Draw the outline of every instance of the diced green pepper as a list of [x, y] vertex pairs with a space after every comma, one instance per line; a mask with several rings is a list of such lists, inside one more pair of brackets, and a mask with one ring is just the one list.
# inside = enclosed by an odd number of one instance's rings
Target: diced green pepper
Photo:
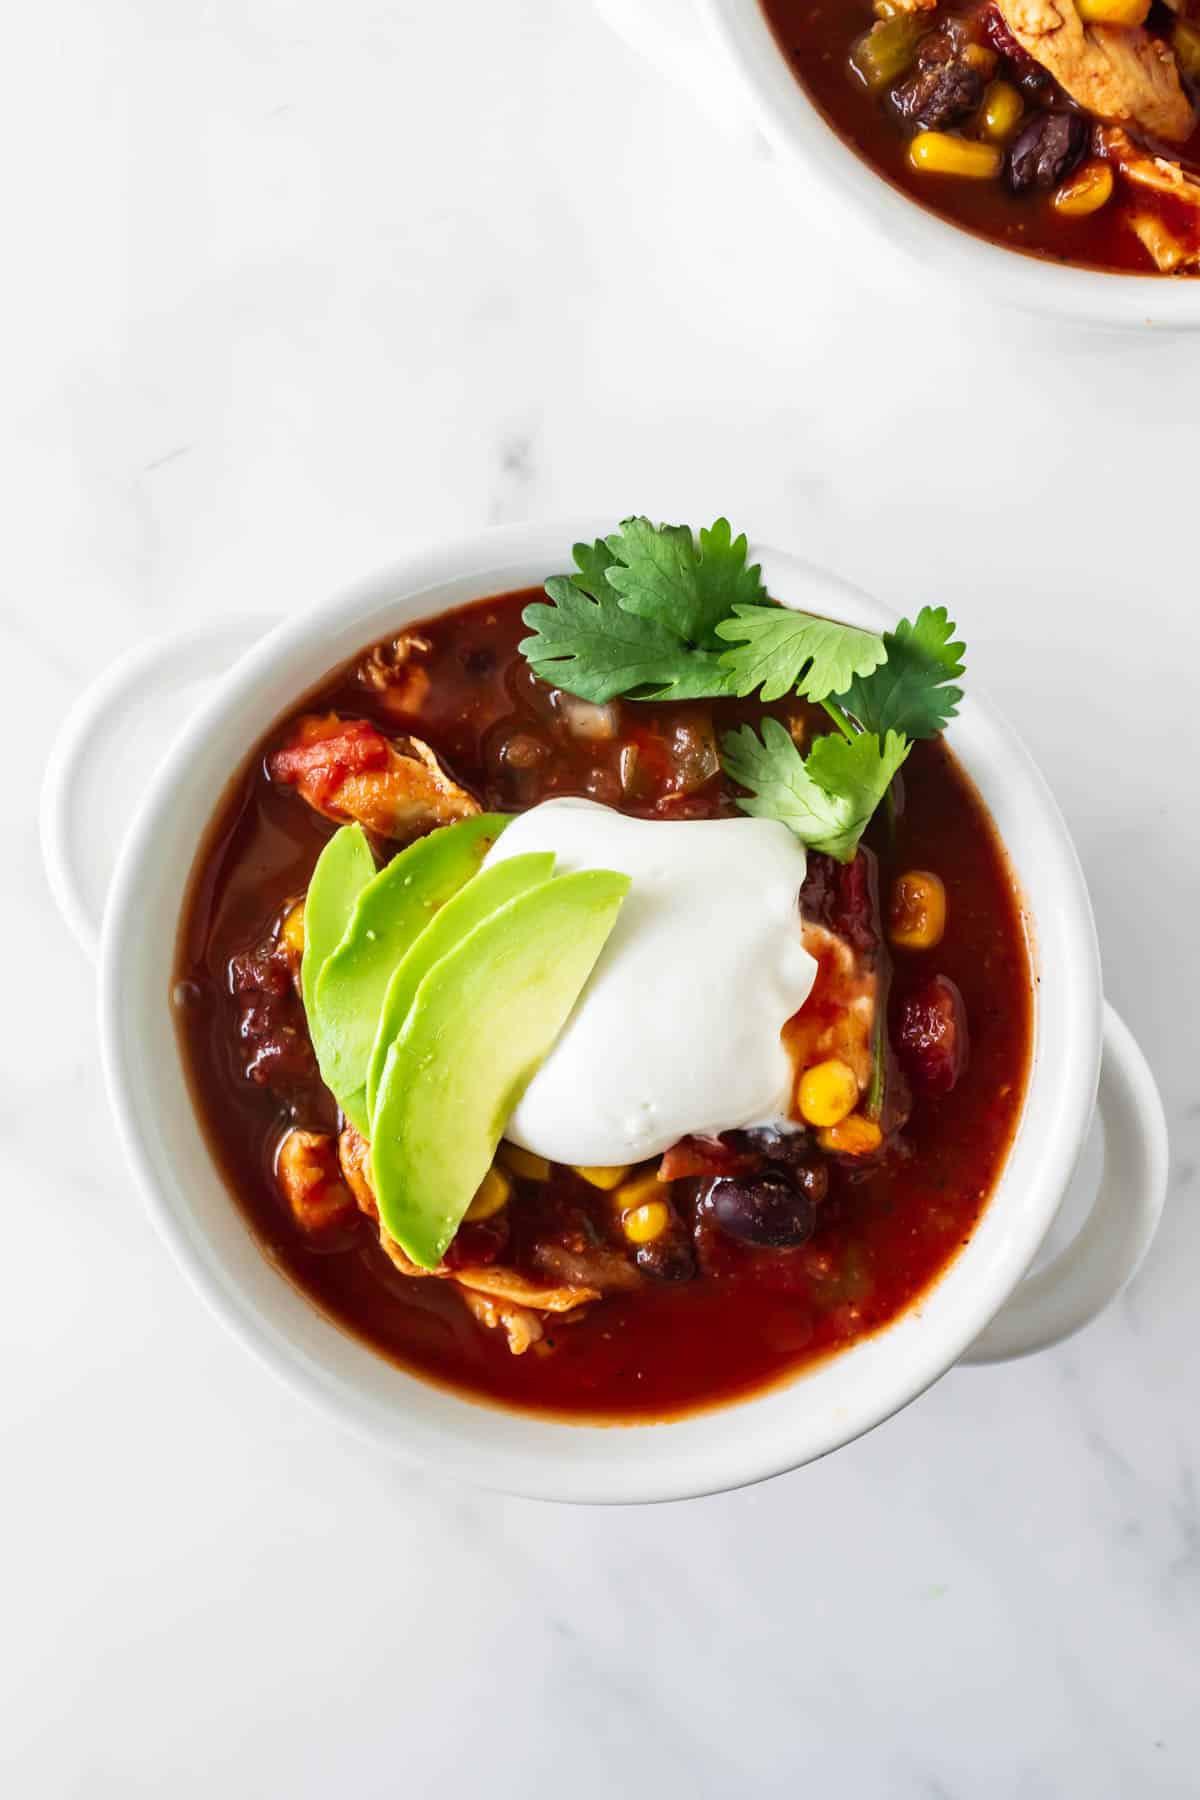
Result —
[[888, 86], [907, 69], [927, 28], [923, 17], [902, 13], [877, 24], [856, 42], [850, 56], [851, 65], [869, 91], [876, 93]]

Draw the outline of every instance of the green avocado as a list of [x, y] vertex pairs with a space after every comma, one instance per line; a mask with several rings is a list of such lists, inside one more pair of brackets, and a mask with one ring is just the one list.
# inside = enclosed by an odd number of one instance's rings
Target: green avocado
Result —
[[373, 1182], [383, 1225], [418, 1265], [432, 1269], [440, 1262], [489, 1166], [511, 1112], [562, 1030], [608, 937], [630, 883], [624, 874], [592, 869], [555, 878], [507, 902], [480, 923], [438, 961], [422, 981], [401, 1032], [388, 1053], [374, 1111], [372, 1149]]
[[553, 852], [518, 855], [480, 872], [441, 908], [404, 956], [392, 976], [383, 1003], [367, 1075], [366, 1088], [368, 1114], [373, 1118], [379, 1085], [390, 1047], [401, 1031], [421, 981], [435, 963], [479, 923], [511, 899], [551, 879], [555, 859]]
[[396, 967], [433, 916], [476, 873], [483, 858], [509, 821], [504, 815], [482, 814], [436, 830], [407, 847], [379, 872], [360, 893], [342, 939], [321, 970], [314, 987], [313, 1037], [323, 1078], [347, 1116], [365, 1134], [370, 1130], [365, 1094], [367, 1071], [386, 990]]
[[314, 1014], [313, 994], [325, 963], [341, 941], [358, 896], [377, 873], [375, 863], [365, 832], [355, 823], [340, 828], [325, 845], [314, 868], [304, 904], [304, 950], [301, 967], [302, 996], [311, 1027]]

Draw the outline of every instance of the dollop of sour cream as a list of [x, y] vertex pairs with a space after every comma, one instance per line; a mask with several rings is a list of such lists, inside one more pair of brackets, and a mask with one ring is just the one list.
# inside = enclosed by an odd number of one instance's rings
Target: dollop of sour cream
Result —
[[596, 868], [627, 872], [633, 883], [591, 978], [554, 1047], [512, 1114], [504, 1135], [517, 1145], [556, 1162], [611, 1167], [658, 1155], [688, 1133], [712, 1133], [768, 1120], [787, 1112], [792, 1072], [780, 1031], [812, 989], [818, 965], [801, 944], [798, 897], [807, 864], [803, 847], [784, 825], [768, 820], [668, 821], [629, 818], [589, 800], [549, 799], [513, 820], [488, 856], [489, 864], [529, 852], [554, 852], [556, 875]]

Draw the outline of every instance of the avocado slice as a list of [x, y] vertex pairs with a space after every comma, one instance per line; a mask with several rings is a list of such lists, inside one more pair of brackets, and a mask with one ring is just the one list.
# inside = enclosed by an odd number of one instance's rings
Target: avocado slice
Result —
[[550, 880], [503, 904], [440, 959], [423, 979], [399, 1035], [388, 1053], [374, 1111], [372, 1151], [373, 1183], [383, 1225], [418, 1265], [432, 1269], [440, 1262], [490, 1164], [512, 1110], [563, 1028], [609, 935], [630, 882], [624, 874], [592, 869]]
[[421, 981], [434, 964], [478, 924], [512, 898], [551, 879], [555, 858], [552, 852], [522, 854], [482, 870], [448, 901], [411, 945], [390, 980], [381, 1011], [366, 1081], [366, 1102], [369, 1115], [373, 1118], [379, 1085], [390, 1047], [401, 1031]]
[[376, 875], [376, 865], [364, 830], [355, 824], [341, 827], [324, 846], [313, 870], [304, 903], [304, 949], [301, 966], [301, 985], [303, 1001], [311, 1029], [314, 1012], [314, 992], [321, 970], [342, 939], [358, 896]]
[[504, 815], [482, 814], [441, 828], [411, 844], [384, 867], [360, 893], [342, 939], [325, 964], [315, 983], [313, 1037], [323, 1078], [352, 1122], [365, 1134], [370, 1129], [364, 1089], [371, 1052], [387, 986], [400, 960], [437, 911], [476, 873], [486, 853], [509, 821]]

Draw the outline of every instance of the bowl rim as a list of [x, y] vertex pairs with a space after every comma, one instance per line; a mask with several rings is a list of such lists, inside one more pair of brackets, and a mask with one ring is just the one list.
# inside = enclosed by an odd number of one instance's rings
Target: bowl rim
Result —
[[755, 115], [769, 141], [817, 175], [833, 198], [846, 202], [906, 257], [940, 269], [956, 283], [1030, 311], [1074, 322], [1122, 328], [1200, 329], [1200, 277], [1123, 273], [1059, 263], [995, 243], [931, 211], [890, 182], [854, 150], [826, 118], [790, 66], [758, 0], [699, 0], [709, 27], [735, 69]]
[[[1046, 895], [1033, 914], [1042, 972], [1035, 990], [1035, 1031], [1027, 1095], [1009, 1161], [971, 1241], [923, 1298], [884, 1329], [794, 1379], [726, 1405], [650, 1426], [568, 1421], [477, 1403], [400, 1369], [328, 1320], [266, 1261], [209, 1157], [185, 1083], [168, 1002], [176, 930], [193, 859], [215, 807], [215, 771], [231, 779], [269, 720], [282, 716], [320, 677], [389, 629], [476, 598], [530, 584], [568, 561], [570, 544], [612, 528], [594, 520], [501, 528], [415, 552], [282, 622], [228, 671], [164, 756], [134, 818], [118, 862], [100, 943], [99, 1008], [102, 1060], [118, 1133], [154, 1223], [192, 1284], [238, 1339], [292, 1387], [344, 1427], [430, 1471], [531, 1498], [612, 1503], [675, 1500], [751, 1484], [820, 1457], [895, 1414], [953, 1365], [1009, 1297], [1038, 1251], [1078, 1159], [1092, 1113], [1099, 1067], [1102, 1005], [1098, 944], [1083, 875], [1060, 812], [1026, 750], [984, 699], [971, 694], [955, 724], [956, 750], [987, 804], [1025, 890]], [[772, 591], [875, 624], [888, 616], [861, 591], [794, 555], [754, 544]], [[1029, 836], [1029, 865], [1013, 853], [1005, 819]]]

